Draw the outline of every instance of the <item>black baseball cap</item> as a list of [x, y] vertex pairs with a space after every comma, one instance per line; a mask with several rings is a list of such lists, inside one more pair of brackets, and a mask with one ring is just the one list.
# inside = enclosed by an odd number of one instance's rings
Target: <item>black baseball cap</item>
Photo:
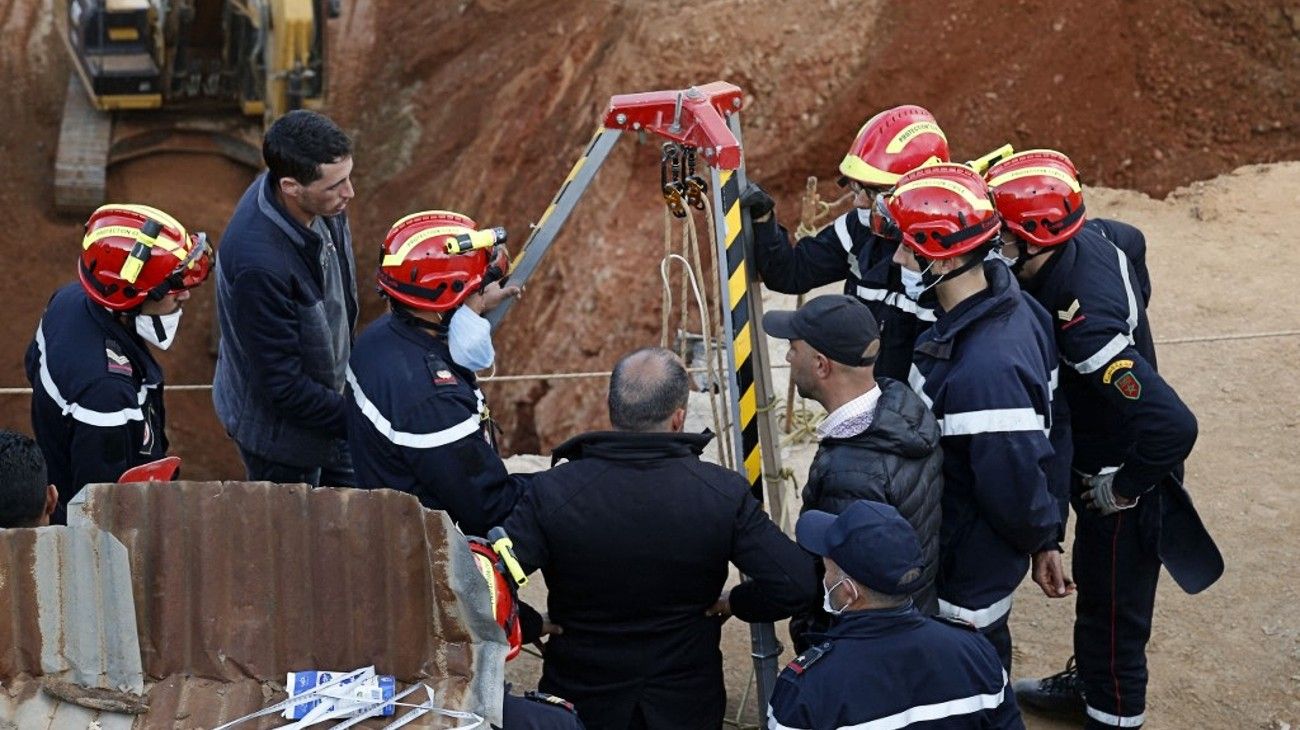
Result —
[[764, 330], [772, 336], [788, 340], [804, 340], [818, 352], [835, 361], [848, 366], [859, 367], [873, 364], [879, 351], [879, 327], [873, 314], [862, 301], [847, 295], [823, 295], [810, 300], [796, 311], [782, 310], [765, 313], [762, 322]]
[[891, 505], [859, 499], [838, 515], [813, 509], [801, 515], [796, 525], [797, 544], [817, 555], [830, 558], [850, 577], [867, 588], [886, 595], [899, 596], [914, 592], [921, 584], [923, 561], [918, 536], [909, 523]]

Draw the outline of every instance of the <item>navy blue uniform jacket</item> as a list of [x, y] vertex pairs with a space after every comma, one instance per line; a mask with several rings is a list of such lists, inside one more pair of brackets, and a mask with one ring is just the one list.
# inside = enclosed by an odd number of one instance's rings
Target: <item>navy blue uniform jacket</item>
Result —
[[831, 730], [839, 728], [1011, 729], [1024, 727], [999, 657], [985, 638], [973, 630], [923, 616], [909, 603], [899, 608], [848, 612], [815, 646], [796, 659], [780, 674], [771, 701], [769, 730]]
[[1057, 366], [1057, 354], [1046, 312], [1022, 292], [1005, 264], [986, 261], [984, 268], [990, 287], [947, 312], [918, 340], [910, 382], [940, 421], [944, 454], [944, 482], [938, 590], [941, 614], [962, 617], [983, 628], [1009, 611], [1010, 597], [1026, 573], [1031, 553], [1054, 546], [1061, 535], [1061, 496], [1053, 492], [1052, 473], [1062, 473], [1048, 436], [1052, 428], [1052, 383]]
[[421, 323], [407, 315], [386, 314], [370, 325], [354, 345], [347, 375], [347, 417], [349, 445], [360, 488], [392, 488], [416, 495], [425, 507], [446, 511], [466, 534], [484, 536], [491, 527], [502, 524], [517, 500], [527, 476], [508, 474], [497, 451], [490, 414], [474, 374], [451, 361], [444, 327]]
[[1182, 485], [1182, 465], [1195, 443], [1198, 430], [1194, 415], [1157, 371], [1156, 356], [1145, 307], [1150, 295], [1150, 281], [1144, 262], [1145, 244], [1138, 229], [1109, 221], [1106, 228], [1088, 226], [1062, 245], [1025, 287], [1051, 313], [1061, 359], [1066, 365], [1061, 378], [1061, 390], [1069, 402], [1074, 442], [1074, 468], [1082, 474], [1097, 474], [1101, 469], [1119, 467], [1112, 483], [1116, 494], [1135, 499], [1158, 487], [1165, 487], [1151, 497], [1163, 501], [1157, 513], [1166, 525], [1158, 534], [1159, 551], [1172, 575], [1186, 590], [1201, 590], [1222, 574], [1222, 561]]
[[66, 522], [66, 504], [88, 483], [115, 482], [127, 469], [165, 456], [168, 447], [163, 400], [163, 374], [144, 342], [114, 314], [90, 300], [78, 282], [61, 288], [50, 301], [26, 354], [26, 374], [33, 388], [31, 411], [34, 435], [47, 463], [49, 480], [59, 489], [59, 506], [54, 518], [56, 523]]

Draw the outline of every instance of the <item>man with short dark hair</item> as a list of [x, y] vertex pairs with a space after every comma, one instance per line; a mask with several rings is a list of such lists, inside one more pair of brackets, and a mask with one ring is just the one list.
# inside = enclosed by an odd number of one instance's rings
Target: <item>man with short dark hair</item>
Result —
[[40, 449], [34, 440], [22, 434], [7, 430], [0, 430], [0, 528], [39, 527], [49, 525], [51, 518], [59, 504], [57, 488], [48, 481], [46, 465]]
[[[817, 400], [827, 412], [826, 419], [816, 427], [820, 441], [802, 496], [802, 512], [817, 510], [836, 514], [862, 498], [895, 506], [916, 531], [922, 546], [923, 562], [922, 577], [912, 597], [918, 609], [930, 616], [939, 611], [934, 584], [938, 563], [942, 486], [942, 455], [939, 426], [924, 402], [905, 382], [874, 375], [874, 364], [882, 346], [875, 317], [865, 303], [849, 295], [826, 295], [813, 298], [796, 311], [772, 311], [763, 316], [763, 328], [769, 335], [791, 341], [786, 359], [791, 365], [790, 376], [801, 396]], [[808, 647], [805, 633], [826, 631], [832, 617], [814, 607], [791, 620], [791, 634], [798, 652]]]
[[238, 445], [249, 480], [351, 486], [354, 480], [346, 438], [344, 386], [358, 310], [351, 236], [345, 209], [353, 195], [351, 141], [330, 119], [315, 112], [298, 109], [277, 120], [264, 135], [263, 155], [269, 169], [247, 189], [226, 229], [217, 264], [217, 298], [221, 340], [212, 396], [218, 417]]
[[769, 730], [840, 728], [1024, 728], [1006, 674], [993, 647], [969, 624], [941, 622], [919, 614], [909, 598], [921, 579], [923, 562], [917, 535], [893, 507], [861, 499], [837, 515], [813, 510], [802, 514], [796, 528], [799, 545], [823, 558], [826, 572], [824, 606], [841, 619], [818, 644], [799, 656], [780, 674], [770, 705]]
[[[730, 612], [747, 621], [777, 621], [817, 599], [817, 577], [807, 556], [765, 516], [742, 475], [698, 458], [712, 435], [683, 433], [689, 387], [686, 369], [676, 355], [662, 348], [646, 348], [627, 355], [614, 367], [609, 394], [610, 417], [616, 431], [581, 434], [556, 448], [553, 459], [570, 461], [537, 475], [506, 523], [521, 565], [529, 572], [541, 569], [547, 579], [549, 619], [564, 630], [548, 640], [540, 690], [571, 699], [588, 728], [719, 728], [726, 704], [719, 645], [722, 617]], [[727, 599], [718, 600], [732, 562], [752, 580], [734, 588]]]

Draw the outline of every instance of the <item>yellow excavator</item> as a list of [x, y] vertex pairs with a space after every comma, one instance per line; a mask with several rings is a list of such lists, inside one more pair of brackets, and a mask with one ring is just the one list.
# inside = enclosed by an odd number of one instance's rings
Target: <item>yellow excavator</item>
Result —
[[338, 16], [340, 0], [63, 0], [61, 35], [73, 61], [61, 125], [55, 173], [55, 205], [61, 212], [86, 213], [103, 203], [109, 166], [158, 151], [218, 154], [255, 168], [261, 166], [260, 139], [264, 125], [291, 109], [321, 107], [326, 90], [325, 19]]

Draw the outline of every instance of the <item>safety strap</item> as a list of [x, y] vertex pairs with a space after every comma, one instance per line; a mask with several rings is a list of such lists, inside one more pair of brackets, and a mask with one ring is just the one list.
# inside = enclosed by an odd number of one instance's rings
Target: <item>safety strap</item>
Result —
[[1044, 221], [1043, 224], [1048, 231], [1054, 234], [1068, 227], [1081, 218], [1085, 212], [1085, 207], [1082, 203], [1078, 208], [1072, 211], [1058, 221]]
[[986, 232], [998, 225], [999, 219], [995, 216], [991, 216], [983, 221], [975, 225], [967, 227], [946, 236], [938, 235], [934, 237], [943, 249], [947, 249], [959, 243]]

